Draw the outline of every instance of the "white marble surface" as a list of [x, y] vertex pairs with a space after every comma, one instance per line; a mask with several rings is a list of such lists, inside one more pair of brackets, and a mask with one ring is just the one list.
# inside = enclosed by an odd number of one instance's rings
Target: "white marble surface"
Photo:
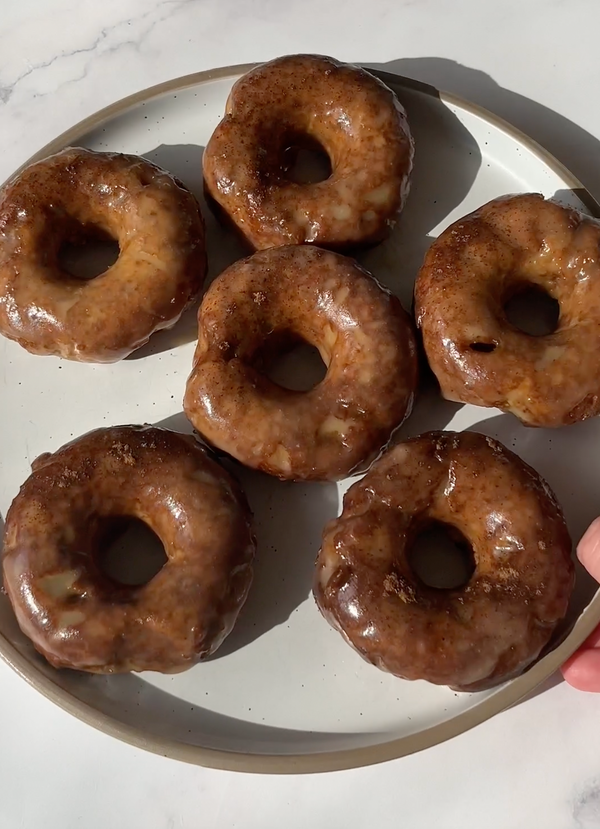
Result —
[[[317, 51], [350, 60], [381, 64], [461, 94], [487, 106], [533, 135], [569, 165], [595, 194], [600, 197], [600, 110], [595, 103], [600, 73], [597, 40], [600, 12], [599, 0], [409, 0], [257, 0], [1, 0], [0, 11], [0, 181], [43, 144], [76, 121], [120, 97], [165, 79], [211, 67], [264, 59], [286, 52]], [[0, 826], [4, 829], [50, 829], [143, 827], [147, 829], [271, 829], [305, 829], [306, 825], [422, 829], [568, 829], [600, 827], [600, 696], [578, 694], [556, 679], [537, 695], [468, 734], [422, 754], [377, 767], [322, 776], [276, 778], [228, 774], [184, 765], [125, 746], [69, 717], [33, 691], [4, 665], [0, 665]]]

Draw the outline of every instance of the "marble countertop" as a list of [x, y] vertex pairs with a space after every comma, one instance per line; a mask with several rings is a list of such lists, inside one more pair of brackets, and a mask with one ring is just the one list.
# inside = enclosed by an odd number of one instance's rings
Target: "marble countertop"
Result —
[[[594, 103], [600, 72], [597, 44], [600, 6], [596, 0], [504, 0], [492, 4], [474, 0], [330, 0], [134, 0], [22, 0], [3, 2], [0, 18], [0, 181], [56, 134], [114, 100], [165, 79], [216, 66], [267, 59], [277, 54], [304, 51], [328, 53], [345, 60], [378, 64], [460, 94], [491, 109], [533, 136], [567, 164], [598, 198], [600, 194], [600, 110]], [[0, 663], [0, 824], [3, 829], [49, 829], [143, 827], [147, 829], [258, 829], [326, 826], [428, 829], [591, 829], [600, 825], [600, 697], [575, 692], [556, 676], [528, 700], [456, 740], [417, 755], [372, 768], [317, 776], [262, 777], [205, 770], [147, 754], [97, 732], [60, 711]]]

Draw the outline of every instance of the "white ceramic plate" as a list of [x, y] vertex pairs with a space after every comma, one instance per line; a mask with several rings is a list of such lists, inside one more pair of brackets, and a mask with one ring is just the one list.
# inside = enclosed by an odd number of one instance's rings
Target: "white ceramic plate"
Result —
[[[250, 771], [293, 772], [329, 770], [377, 762], [419, 750], [466, 730], [520, 699], [551, 674], [600, 621], [600, 602], [590, 581], [580, 577], [571, 613], [576, 623], [568, 637], [521, 678], [493, 691], [470, 695], [427, 684], [396, 679], [363, 662], [321, 618], [310, 594], [313, 565], [324, 523], [338, 513], [346, 484], [285, 484], [245, 470], [240, 474], [257, 518], [259, 549], [254, 586], [234, 631], [213, 659], [175, 677], [153, 674], [99, 677], [51, 669], [18, 631], [6, 597], [0, 596], [0, 653], [24, 678], [68, 711], [115, 736], [159, 753], [206, 765]], [[597, 214], [598, 208], [574, 177], [536, 144], [486, 112], [427, 87], [386, 74], [407, 109], [417, 148], [412, 190], [405, 212], [392, 238], [361, 256], [361, 260], [410, 307], [414, 277], [429, 242], [450, 222], [492, 198], [508, 192], [538, 191]], [[0, 512], [4, 515], [36, 456], [100, 425], [151, 422], [188, 430], [180, 405], [194, 347], [195, 313], [189, 313], [172, 332], [161, 333], [132, 358], [111, 366], [94, 366], [32, 356], [6, 339], [0, 342]], [[37, 159], [71, 144], [143, 155], [179, 176], [202, 200], [201, 151], [222, 114], [231, 83], [247, 66], [177, 79], [117, 103], [71, 129], [42, 150]], [[512, 417], [493, 411], [444, 403], [430, 389], [421, 398], [403, 433], [407, 435], [433, 428], [476, 429], [499, 438], [547, 477], [562, 503], [575, 541], [599, 509], [596, 493], [600, 490], [600, 419], [552, 432], [525, 429]], [[241, 254], [235, 244], [205, 209], [209, 233], [209, 263], [212, 277]]]

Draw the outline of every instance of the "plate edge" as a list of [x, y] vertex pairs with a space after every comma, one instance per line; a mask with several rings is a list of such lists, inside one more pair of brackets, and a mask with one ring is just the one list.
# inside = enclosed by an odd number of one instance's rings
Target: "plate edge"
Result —
[[[223, 770], [273, 774], [277, 773], [294, 774], [342, 770], [370, 765], [406, 756], [436, 745], [467, 731], [518, 702], [559, 668], [591, 633], [600, 621], [600, 590], [580, 615], [569, 635], [552, 651], [531, 667], [526, 673], [499, 689], [476, 707], [420, 732], [371, 746], [320, 753], [293, 755], [250, 754], [193, 746], [158, 737], [148, 738], [142, 730], [122, 723], [79, 700], [36, 669], [31, 664], [4, 635], [0, 632], [0, 656], [25, 681], [62, 709], [97, 729], [132, 745], [162, 756]], [[238, 76], [258, 65], [253, 63], [228, 66], [182, 76], [133, 93], [85, 118], [50, 141], [9, 176], [8, 182], [28, 165], [60, 150], [79, 137], [132, 107], [161, 96], [213, 81]], [[443, 92], [428, 84], [378, 69], [366, 68], [394, 88], [409, 88], [439, 98], [443, 103], [466, 110], [488, 122], [525, 146], [566, 182], [595, 217], [600, 217], [600, 204], [568, 168], [540, 144], [499, 116], [454, 94]]]

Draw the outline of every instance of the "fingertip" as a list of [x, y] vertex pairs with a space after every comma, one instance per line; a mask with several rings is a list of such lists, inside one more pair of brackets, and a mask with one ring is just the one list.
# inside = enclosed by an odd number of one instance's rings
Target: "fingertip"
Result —
[[561, 670], [565, 680], [570, 685], [578, 690], [590, 692], [600, 692], [600, 649], [593, 649], [580, 650], [572, 656], [563, 666]]
[[577, 547], [577, 554], [579, 559], [588, 572], [595, 578], [600, 578], [600, 516], [592, 522], [582, 537]]
[[[600, 643], [600, 627], [593, 632], [584, 646], [578, 651], [563, 665], [561, 670], [566, 682], [573, 687], [579, 690], [591, 692], [600, 692], [600, 648], [596, 646]], [[577, 554], [580, 561], [585, 568], [595, 579], [600, 580], [600, 516], [592, 522], [582, 537], [577, 547]]]

